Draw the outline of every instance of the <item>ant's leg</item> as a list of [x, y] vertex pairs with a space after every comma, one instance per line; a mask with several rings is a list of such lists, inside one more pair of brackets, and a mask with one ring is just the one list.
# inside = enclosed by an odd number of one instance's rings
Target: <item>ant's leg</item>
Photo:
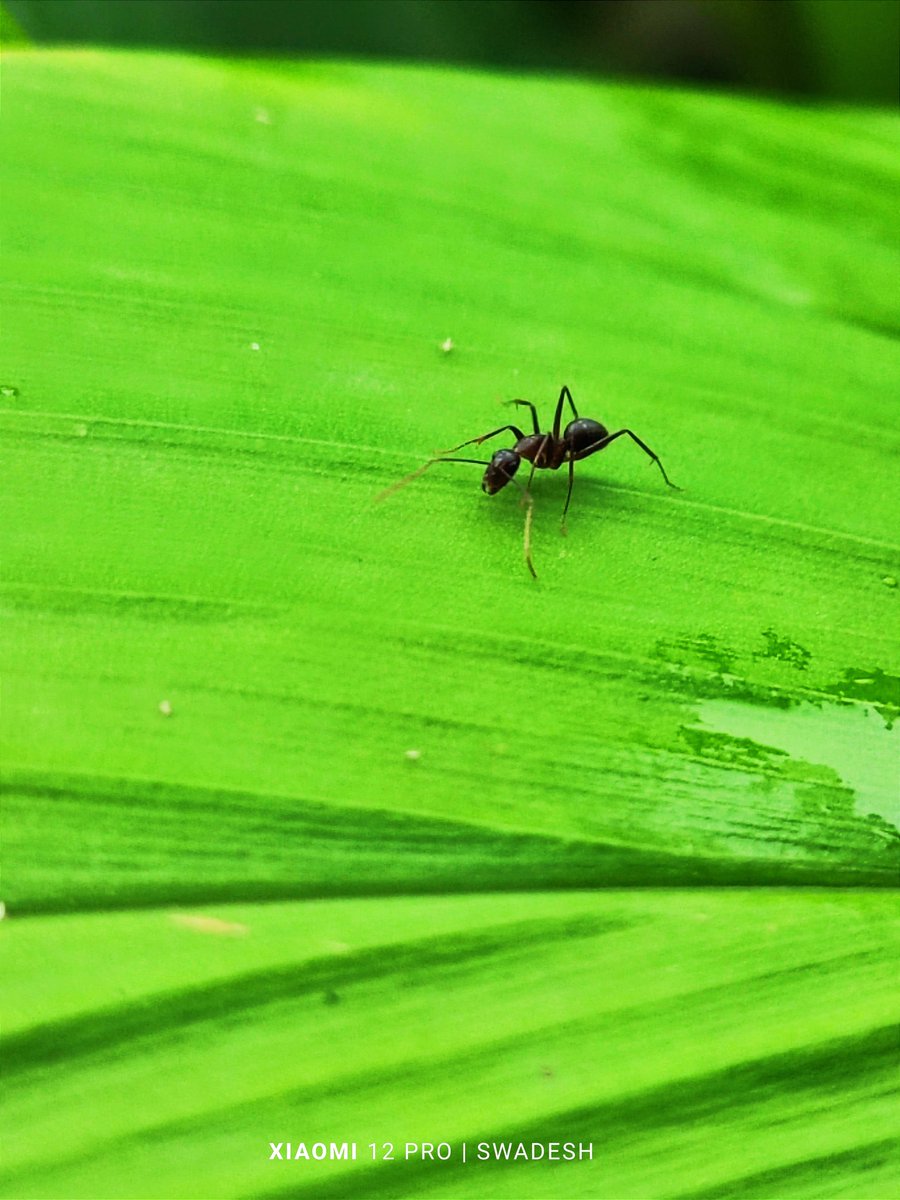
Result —
[[622, 429], [605, 437], [596, 443], [580, 451], [574, 456], [576, 460], [581, 460], [604, 448], [614, 440], [624, 435], [629, 436], [658, 466], [666, 483], [675, 490], [682, 490], [670, 480], [660, 459], [634, 432], [628, 429]]
[[568, 401], [575, 419], [578, 419], [578, 413], [569, 389], [567, 386], [563, 386], [562, 390], [561, 397], [564, 395]]
[[531, 550], [531, 537], [533, 506], [533, 498], [527, 491], [525, 498], [527, 502], [524, 529], [524, 539], [523, 546], [525, 562], [532, 576], [536, 580], [538, 577], [533, 562]]
[[523, 489], [517, 480], [513, 480], [522, 490], [521, 506], [525, 507], [524, 538], [523, 547], [525, 561], [529, 571], [534, 579], [538, 578], [533, 562], [531, 550], [531, 534], [534, 502], [531, 488], [536, 468], [532, 461], [528, 482]]
[[529, 408], [532, 414], [534, 431], [536, 435], [540, 435], [540, 429], [538, 417], [536, 409], [533, 403], [523, 399], [515, 399], [503, 402], [508, 405], [517, 405]]
[[523, 492], [523, 505], [531, 495], [531, 487], [536, 469], [536, 464], [532, 461], [528, 481]]
[[569, 458], [569, 480], [566, 500], [562, 517], [561, 531], [564, 537], [567, 532], [566, 518], [572, 494], [574, 479], [574, 459]]
[[564, 385], [561, 390], [555, 413], [553, 427], [553, 436], [556, 441], [560, 436], [562, 413], [564, 402], [567, 400], [576, 419], [578, 418], [578, 414], [568, 387]]
[[468, 445], [479, 445], [500, 433], [508, 430], [515, 434], [518, 440], [522, 440], [524, 436], [523, 432], [517, 427], [512, 425], [504, 425], [490, 432], [450, 448], [444, 453], [448, 454], [452, 454]]
[[379, 503], [425, 473], [434, 464], [440, 462], [461, 462], [487, 466], [491, 464], [484, 460], [473, 460], [465, 458], [459, 458], [440, 456], [427, 461], [424, 465], [382, 491], [374, 499], [374, 503]]

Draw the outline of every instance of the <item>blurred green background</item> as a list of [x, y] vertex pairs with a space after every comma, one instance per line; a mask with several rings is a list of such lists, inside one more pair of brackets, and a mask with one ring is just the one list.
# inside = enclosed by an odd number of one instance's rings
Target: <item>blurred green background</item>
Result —
[[247, 50], [289, 54], [366, 56], [415, 59], [514, 68], [541, 68], [732, 87], [782, 95], [895, 105], [900, 91], [900, 6], [893, 0], [554, 0], [157, 0], [7, 0], [8, 11], [26, 35], [40, 43], [82, 43], [224, 51]]

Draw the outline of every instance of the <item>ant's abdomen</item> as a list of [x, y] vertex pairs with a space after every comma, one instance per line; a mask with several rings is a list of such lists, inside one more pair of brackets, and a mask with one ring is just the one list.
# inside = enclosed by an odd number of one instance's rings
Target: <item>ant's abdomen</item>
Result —
[[567, 444], [576, 454], [601, 441], [608, 436], [608, 430], [600, 423], [588, 418], [580, 418], [569, 423], [565, 430], [564, 439]]

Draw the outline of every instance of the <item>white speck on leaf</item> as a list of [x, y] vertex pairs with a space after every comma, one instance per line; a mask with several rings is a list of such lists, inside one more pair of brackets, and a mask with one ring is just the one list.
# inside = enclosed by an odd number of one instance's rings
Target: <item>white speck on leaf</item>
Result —
[[445, 354], [449, 354], [455, 348], [452, 339], [448, 337], [441, 344], [440, 348]]
[[164, 700], [159, 703], [159, 710], [162, 715], [167, 717], [171, 716], [173, 711], [172, 706], [169, 700]]
[[241, 923], [231, 922], [198, 914], [191, 914], [173, 913], [170, 918], [173, 923], [183, 928], [189, 929], [195, 932], [225, 936], [244, 936], [249, 932], [248, 927]]
[[336, 955], [345, 955], [351, 951], [351, 946], [346, 942], [334, 940], [327, 940], [323, 942], [323, 947], [328, 953]]

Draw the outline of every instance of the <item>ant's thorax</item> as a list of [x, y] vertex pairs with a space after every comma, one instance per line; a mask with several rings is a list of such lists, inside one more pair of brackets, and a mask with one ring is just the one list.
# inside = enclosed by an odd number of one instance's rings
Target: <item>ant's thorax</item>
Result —
[[566, 458], [566, 443], [561, 439], [554, 439], [551, 433], [539, 433], [525, 436], [516, 443], [515, 452], [521, 457], [534, 464], [536, 469], [557, 469]]

